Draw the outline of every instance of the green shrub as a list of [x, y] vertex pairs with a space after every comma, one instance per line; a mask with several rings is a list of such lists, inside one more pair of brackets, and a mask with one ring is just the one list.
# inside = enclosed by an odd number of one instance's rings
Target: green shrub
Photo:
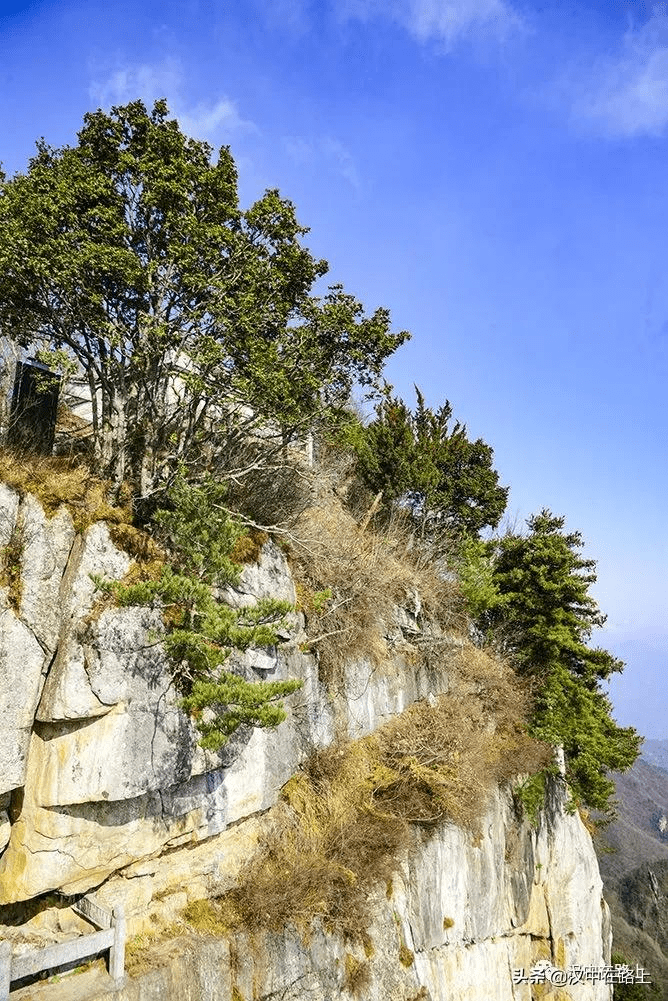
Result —
[[241, 568], [230, 556], [245, 532], [224, 510], [225, 487], [210, 478], [194, 486], [179, 478], [167, 497], [169, 506], [158, 510], [154, 517], [171, 555], [170, 563], [162, 566], [159, 574], [133, 583], [94, 579], [100, 589], [113, 595], [120, 606], [160, 603], [166, 628], [162, 643], [174, 666], [175, 676], [184, 694], [182, 706], [192, 714], [202, 735], [202, 747], [217, 751], [241, 724], [273, 728], [287, 717], [281, 699], [300, 688], [300, 681], [251, 682], [223, 668], [231, 650], [276, 645], [278, 627], [285, 625], [283, 616], [293, 607], [287, 602], [264, 598], [252, 606], [235, 610], [218, 599], [217, 588], [238, 583]]

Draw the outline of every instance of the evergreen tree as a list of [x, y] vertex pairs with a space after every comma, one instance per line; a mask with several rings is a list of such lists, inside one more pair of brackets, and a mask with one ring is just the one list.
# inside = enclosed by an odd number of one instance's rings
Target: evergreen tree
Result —
[[564, 533], [565, 518], [553, 515], [549, 510], [544, 509], [527, 520], [528, 535], [509, 533], [486, 544], [487, 552], [493, 556], [494, 582], [500, 601], [482, 618], [488, 629], [502, 626], [517, 667], [521, 672], [541, 675], [549, 665], [559, 661], [574, 676], [590, 685], [623, 668], [623, 663], [606, 651], [587, 646], [594, 627], [601, 627], [607, 619], [588, 590], [596, 580], [595, 561], [582, 558], [583, 539], [579, 532]]
[[119, 488], [126, 475], [138, 483], [142, 497], [173, 478], [180, 463], [206, 462], [229, 449], [229, 440], [262, 426], [266, 441], [270, 427], [276, 431], [275, 452], [345, 404], [353, 384], [377, 385], [384, 361], [408, 335], [391, 333], [386, 309], [365, 317], [362, 304], [336, 284], [322, 298], [313, 295], [313, 285], [327, 273], [326, 261], [315, 259], [300, 241], [308, 230], [298, 223], [293, 204], [271, 189], [245, 212], [238, 205], [236, 168], [229, 149], [223, 147], [214, 161], [210, 145], [184, 136], [162, 100], [149, 113], [140, 100], [127, 105], [85, 115], [77, 146], [54, 149], [41, 141], [26, 173], [7, 179], [0, 173], [0, 332], [56, 364], [65, 356], [82, 370], [90, 388], [93, 411], [93, 442], [98, 470]]
[[416, 387], [417, 405], [414, 414], [401, 399], [389, 395], [377, 406], [375, 419], [357, 435], [358, 469], [363, 481], [376, 493], [382, 491], [385, 502], [395, 501], [408, 508], [421, 534], [428, 535], [440, 530], [449, 530], [455, 534], [479, 532], [485, 526], [496, 527], [505, 509], [508, 489], [498, 485], [498, 473], [492, 468], [493, 450], [481, 439], [469, 441], [466, 426], [457, 421], [452, 424], [452, 407], [448, 401], [436, 411], [426, 406], [421, 391]]
[[224, 510], [225, 487], [209, 477], [199, 484], [189, 484], [180, 477], [167, 495], [168, 507], [159, 510], [154, 517], [172, 556], [157, 578], [132, 584], [95, 579], [100, 588], [114, 595], [119, 605], [150, 605], [157, 601], [162, 609], [165, 626], [163, 645], [174, 666], [176, 679], [185, 696], [181, 705], [193, 714], [202, 735], [202, 746], [217, 751], [241, 724], [273, 728], [287, 717], [281, 699], [302, 687], [300, 681], [250, 681], [224, 668], [232, 650], [276, 645], [278, 627], [284, 624], [284, 615], [293, 608], [287, 602], [263, 598], [251, 606], [235, 610], [218, 598], [221, 587], [238, 584], [241, 567], [232, 560], [233, 547], [245, 532]]
[[479, 548], [484, 548], [492, 571], [491, 588], [488, 574], [484, 578], [485, 590], [474, 591], [478, 599], [477, 626], [509, 655], [517, 671], [532, 678], [536, 697], [532, 725], [535, 736], [564, 746], [569, 781], [577, 800], [589, 806], [608, 812], [614, 787], [606, 772], [629, 769], [638, 755], [641, 738], [632, 728], [620, 728], [612, 717], [612, 705], [600, 683], [625, 665], [605, 649], [588, 645], [593, 629], [602, 626], [606, 619], [588, 590], [595, 581], [595, 561], [582, 558], [583, 539], [579, 532], [563, 532], [565, 520], [545, 509], [528, 519], [529, 534], [510, 533], [477, 547], [475, 555], [480, 560]]

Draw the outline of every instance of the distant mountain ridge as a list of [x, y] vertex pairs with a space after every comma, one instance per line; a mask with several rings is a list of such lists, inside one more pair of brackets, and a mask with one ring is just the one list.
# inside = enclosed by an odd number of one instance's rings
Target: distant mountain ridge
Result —
[[668, 1000], [668, 740], [646, 740], [642, 749], [642, 755], [628, 773], [614, 775], [618, 806], [618, 818], [602, 831], [595, 841], [607, 899], [611, 909], [613, 928], [613, 951], [620, 953], [627, 959], [646, 968], [660, 993], [651, 996]]
[[642, 746], [642, 759], [650, 764], [668, 771], [668, 739], [648, 739], [646, 738]]

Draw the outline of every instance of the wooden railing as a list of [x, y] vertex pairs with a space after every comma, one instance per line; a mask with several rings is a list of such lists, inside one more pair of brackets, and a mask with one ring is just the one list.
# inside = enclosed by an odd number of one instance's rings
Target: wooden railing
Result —
[[13, 955], [11, 943], [7, 941], [0, 941], [0, 1001], [9, 1001], [10, 984], [45, 970], [55, 969], [109, 950], [108, 972], [115, 981], [121, 981], [124, 975], [124, 961], [126, 930], [124, 914], [122, 907], [115, 907], [111, 913], [84, 897], [72, 906], [74, 910], [102, 930], [21, 955]]

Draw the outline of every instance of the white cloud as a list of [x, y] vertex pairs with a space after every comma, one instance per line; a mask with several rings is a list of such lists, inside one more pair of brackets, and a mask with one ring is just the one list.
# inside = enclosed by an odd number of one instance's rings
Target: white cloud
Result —
[[630, 29], [624, 36], [621, 52], [616, 57], [600, 59], [589, 72], [576, 83], [573, 109], [575, 117], [587, 120], [598, 131], [611, 136], [628, 137], [636, 135], [662, 135], [668, 124], [668, 20], [664, 4], [655, 9], [653, 16], [639, 29]]
[[256, 127], [252, 123], [241, 118], [235, 104], [227, 98], [221, 98], [210, 106], [200, 103], [188, 109], [183, 109], [179, 103], [175, 103], [174, 111], [184, 132], [196, 138], [207, 137], [218, 134], [221, 130], [228, 131], [242, 129], [256, 131]]
[[328, 137], [321, 141], [321, 148], [325, 156], [335, 163], [337, 172], [357, 190], [359, 190], [360, 184], [359, 176], [352, 156], [346, 148], [337, 140]]
[[340, 141], [329, 136], [311, 140], [307, 140], [300, 136], [284, 137], [283, 143], [285, 150], [292, 161], [300, 167], [308, 165], [328, 164], [356, 190], [360, 190], [361, 184], [359, 174], [352, 155]]
[[514, 32], [523, 27], [523, 21], [519, 13], [505, 0], [339, 0], [339, 12], [344, 19], [368, 20], [374, 17], [383, 16], [388, 17], [403, 27], [419, 42], [437, 41], [449, 49], [463, 37], [473, 34], [482, 34], [501, 41]]
[[264, 0], [255, 0], [255, 6], [259, 16], [263, 17], [272, 27], [294, 35], [301, 35], [309, 29], [311, 0], [273, 0], [269, 4]]
[[316, 149], [313, 143], [306, 140], [302, 137], [297, 136], [295, 137], [284, 137], [283, 144], [288, 155], [293, 162], [301, 166], [313, 162], [316, 155]]
[[127, 65], [117, 69], [104, 78], [93, 82], [89, 88], [90, 96], [105, 108], [115, 104], [122, 104], [138, 98], [149, 104], [157, 98], [172, 94], [180, 87], [182, 74], [178, 62], [169, 59], [158, 65]]
[[116, 69], [105, 77], [94, 81], [89, 88], [90, 97], [105, 108], [141, 98], [149, 108], [156, 99], [166, 98], [170, 111], [178, 120], [183, 131], [194, 138], [205, 139], [214, 144], [232, 132], [241, 130], [257, 131], [253, 123], [242, 119], [234, 102], [225, 96], [211, 103], [189, 104], [182, 96], [183, 71], [177, 61], [168, 59], [159, 64], [129, 65]]

